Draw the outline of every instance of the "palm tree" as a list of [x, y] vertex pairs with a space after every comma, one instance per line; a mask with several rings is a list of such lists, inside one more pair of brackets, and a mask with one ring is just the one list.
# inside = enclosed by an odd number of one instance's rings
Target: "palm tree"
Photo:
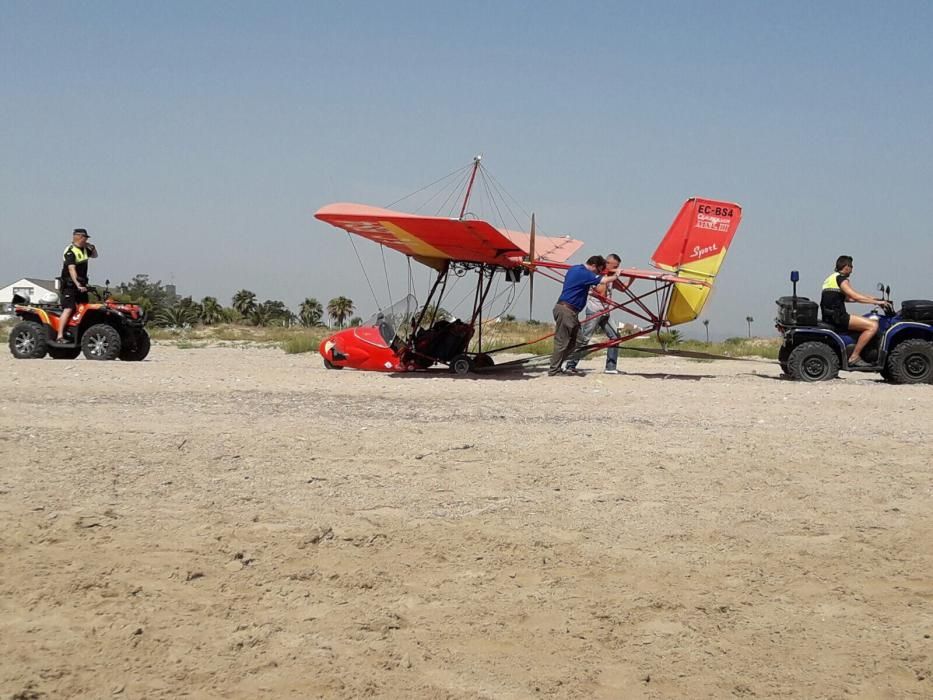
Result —
[[260, 327], [264, 327], [270, 324], [270, 322], [274, 320], [274, 317], [269, 308], [263, 304], [256, 306], [249, 312], [248, 319], [254, 325]]
[[315, 298], [306, 298], [299, 307], [299, 317], [302, 325], [310, 327], [320, 325], [323, 315], [323, 308], [319, 301]]
[[659, 332], [658, 337], [662, 347], [677, 345], [683, 342], [683, 337], [681, 331], [677, 329], [670, 329], [670, 330]]
[[710, 341], [709, 338], [709, 323], [710, 323], [708, 319], [704, 319], [706, 320], [703, 320], [703, 325], [705, 326], [706, 336], [706, 344], [708, 345]]
[[436, 304], [430, 304], [425, 309], [422, 322], [425, 326], [429, 325], [432, 321], [442, 320], [449, 316], [448, 312], [444, 309]]
[[286, 307], [283, 301], [275, 300], [267, 300], [260, 305], [269, 315], [271, 321], [277, 324], [288, 326], [295, 315]]
[[215, 297], [207, 296], [201, 300], [201, 322], [206, 325], [210, 325], [222, 321], [224, 316], [223, 308]]
[[354, 312], [354, 305], [351, 299], [342, 296], [329, 300], [327, 307], [327, 313], [335, 322], [338, 327], [342, 327], [345, 321]]
[[189, 296], [178, 299], [173, 305], [173, 307], [183, 309], [186, 311], [186, 316], [192, 319], [188, 322], [192, 324], [196, 323], [200, 320], [203, 311], [201, 305], [193, 300], [190, 296]]
[[235, 293], [232, 299], [232, 305], [235, 310], [239, 312], [242, 316], [247, 317], [256, 307], [256, 294], [248, 290], [243, 289]]
[[196, 312], [192, 307], [180, 304], [176, 304], [175, 306], [161, 310], [155, 315], [155, 320], [158, 325], [173, 327], [182, 327], [190, 325], [198, 320], [198, 316]]
[[748, 325], [748, 337], [751, 338], [751, 324], [754, 320], [752, 316], [747, 316], [746, 319], [745, 319]]

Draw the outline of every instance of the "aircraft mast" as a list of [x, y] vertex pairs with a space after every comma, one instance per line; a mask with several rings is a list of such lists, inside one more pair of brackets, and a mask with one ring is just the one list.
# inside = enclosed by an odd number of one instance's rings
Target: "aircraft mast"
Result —
[[473, 168], [459, 217], [460, 221], [463, 219], [467, 206], [478, 168], [479, 168], [482, 155], [478, 155], [474, 157], [473, 164]]

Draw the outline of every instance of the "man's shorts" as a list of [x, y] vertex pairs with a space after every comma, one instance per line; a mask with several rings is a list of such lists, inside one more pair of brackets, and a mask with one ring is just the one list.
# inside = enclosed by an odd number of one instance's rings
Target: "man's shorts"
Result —
[[61, 304], [64, 309], [69, 309], [74, 310], [78, 304], [84, 303], [85, 305], [89, 300], [88, 293], [79, 291], [77, 287], [68, 285], [61, 289]]
[[850, 315], [844, 311], [840, 311], [833, 315], [830, 321], [831, 325], [835, 326], [836, 329], [841, 332], [846, 332], [849, 328]]

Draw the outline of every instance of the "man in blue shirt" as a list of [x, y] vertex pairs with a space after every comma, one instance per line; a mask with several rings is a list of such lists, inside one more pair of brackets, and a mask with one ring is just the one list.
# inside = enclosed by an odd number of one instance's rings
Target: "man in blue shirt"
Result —
[[[556, 324], [554, 339], [554, 346], [548, 376], [562, 375], [562, 364], [575, 347], [580, 327], [579, 313], [586, 305], [590, 288], [596, 285], [610, 283], [617, 278], [618, 273], [614, 271], [603, 275], [607, 261], [601, 256], [592, 256], [584, 264], [570, 267], [566, 272], [562, 292], [554, 308], [553, 313]], [[582, 372], [574, 368], [566, 373], [582, 376]]]
[[[619, 334], [612, 324], [610, 317], [611, 306], [595, 296], [590, 294], [587, 300], [584, 315], [588, 320], [583, 322], [579, 331], [574, 351], [566, 362], [566, 370], [574, 370], [585, 355], [582, 349], [589, 345], [593, 335], [597, 330], [601, 330], [610, 341], [619, 338]], [[618, 346], [613, 346], [607, 349], [605, 367], [605, 374], [619, 374], [617, 367], [619, 352]], [[612, 253], [606, 256], [606, 265], [605, 272], [609, 273], [619, 269], [622, 260], [618, 254]], [[612, 285], [606, 284], [596, 285], [595, 291], [603, 297], [612, 298]]]

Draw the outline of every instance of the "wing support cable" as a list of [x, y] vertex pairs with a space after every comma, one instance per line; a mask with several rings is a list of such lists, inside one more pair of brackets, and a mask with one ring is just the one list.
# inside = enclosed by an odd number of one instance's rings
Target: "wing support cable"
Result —
[[[403, 201], [412, 197], [434, 186], [455, 175], [472, 167], [472, 163], [456, 169], [450, 173], [419, 189], [396, 200], [385, 207], [385, 208], [389, 209]], [[444, 191], [442, 187], [440, 191]]]
[[393, 296], [391, 290], [385, 255], [385, 246], [380, 243], [380, 249], [381, 253], [384, 272], [388, 295], [387, 300], [389, 304], [393, 304]]
[[503, 203], [505, 207], [517, 224], [520, 230], [523, 225], [512, 210], [507, 201], [506, 196], [511, 199], [526, 217], [530, 219], [531, 215], [527, 212], [524, 209], [514, 196], [512, 196], [494, 176], [484, 168], [484, 177], [487, 175], [494, 189]]
[[348, 230], [347, 234], [357, 258], [366, 281], [372, 295], [378, 311], [382, 311], [383, 310], [379, 302], [364, 265], [363, 264], [352, 236]]

